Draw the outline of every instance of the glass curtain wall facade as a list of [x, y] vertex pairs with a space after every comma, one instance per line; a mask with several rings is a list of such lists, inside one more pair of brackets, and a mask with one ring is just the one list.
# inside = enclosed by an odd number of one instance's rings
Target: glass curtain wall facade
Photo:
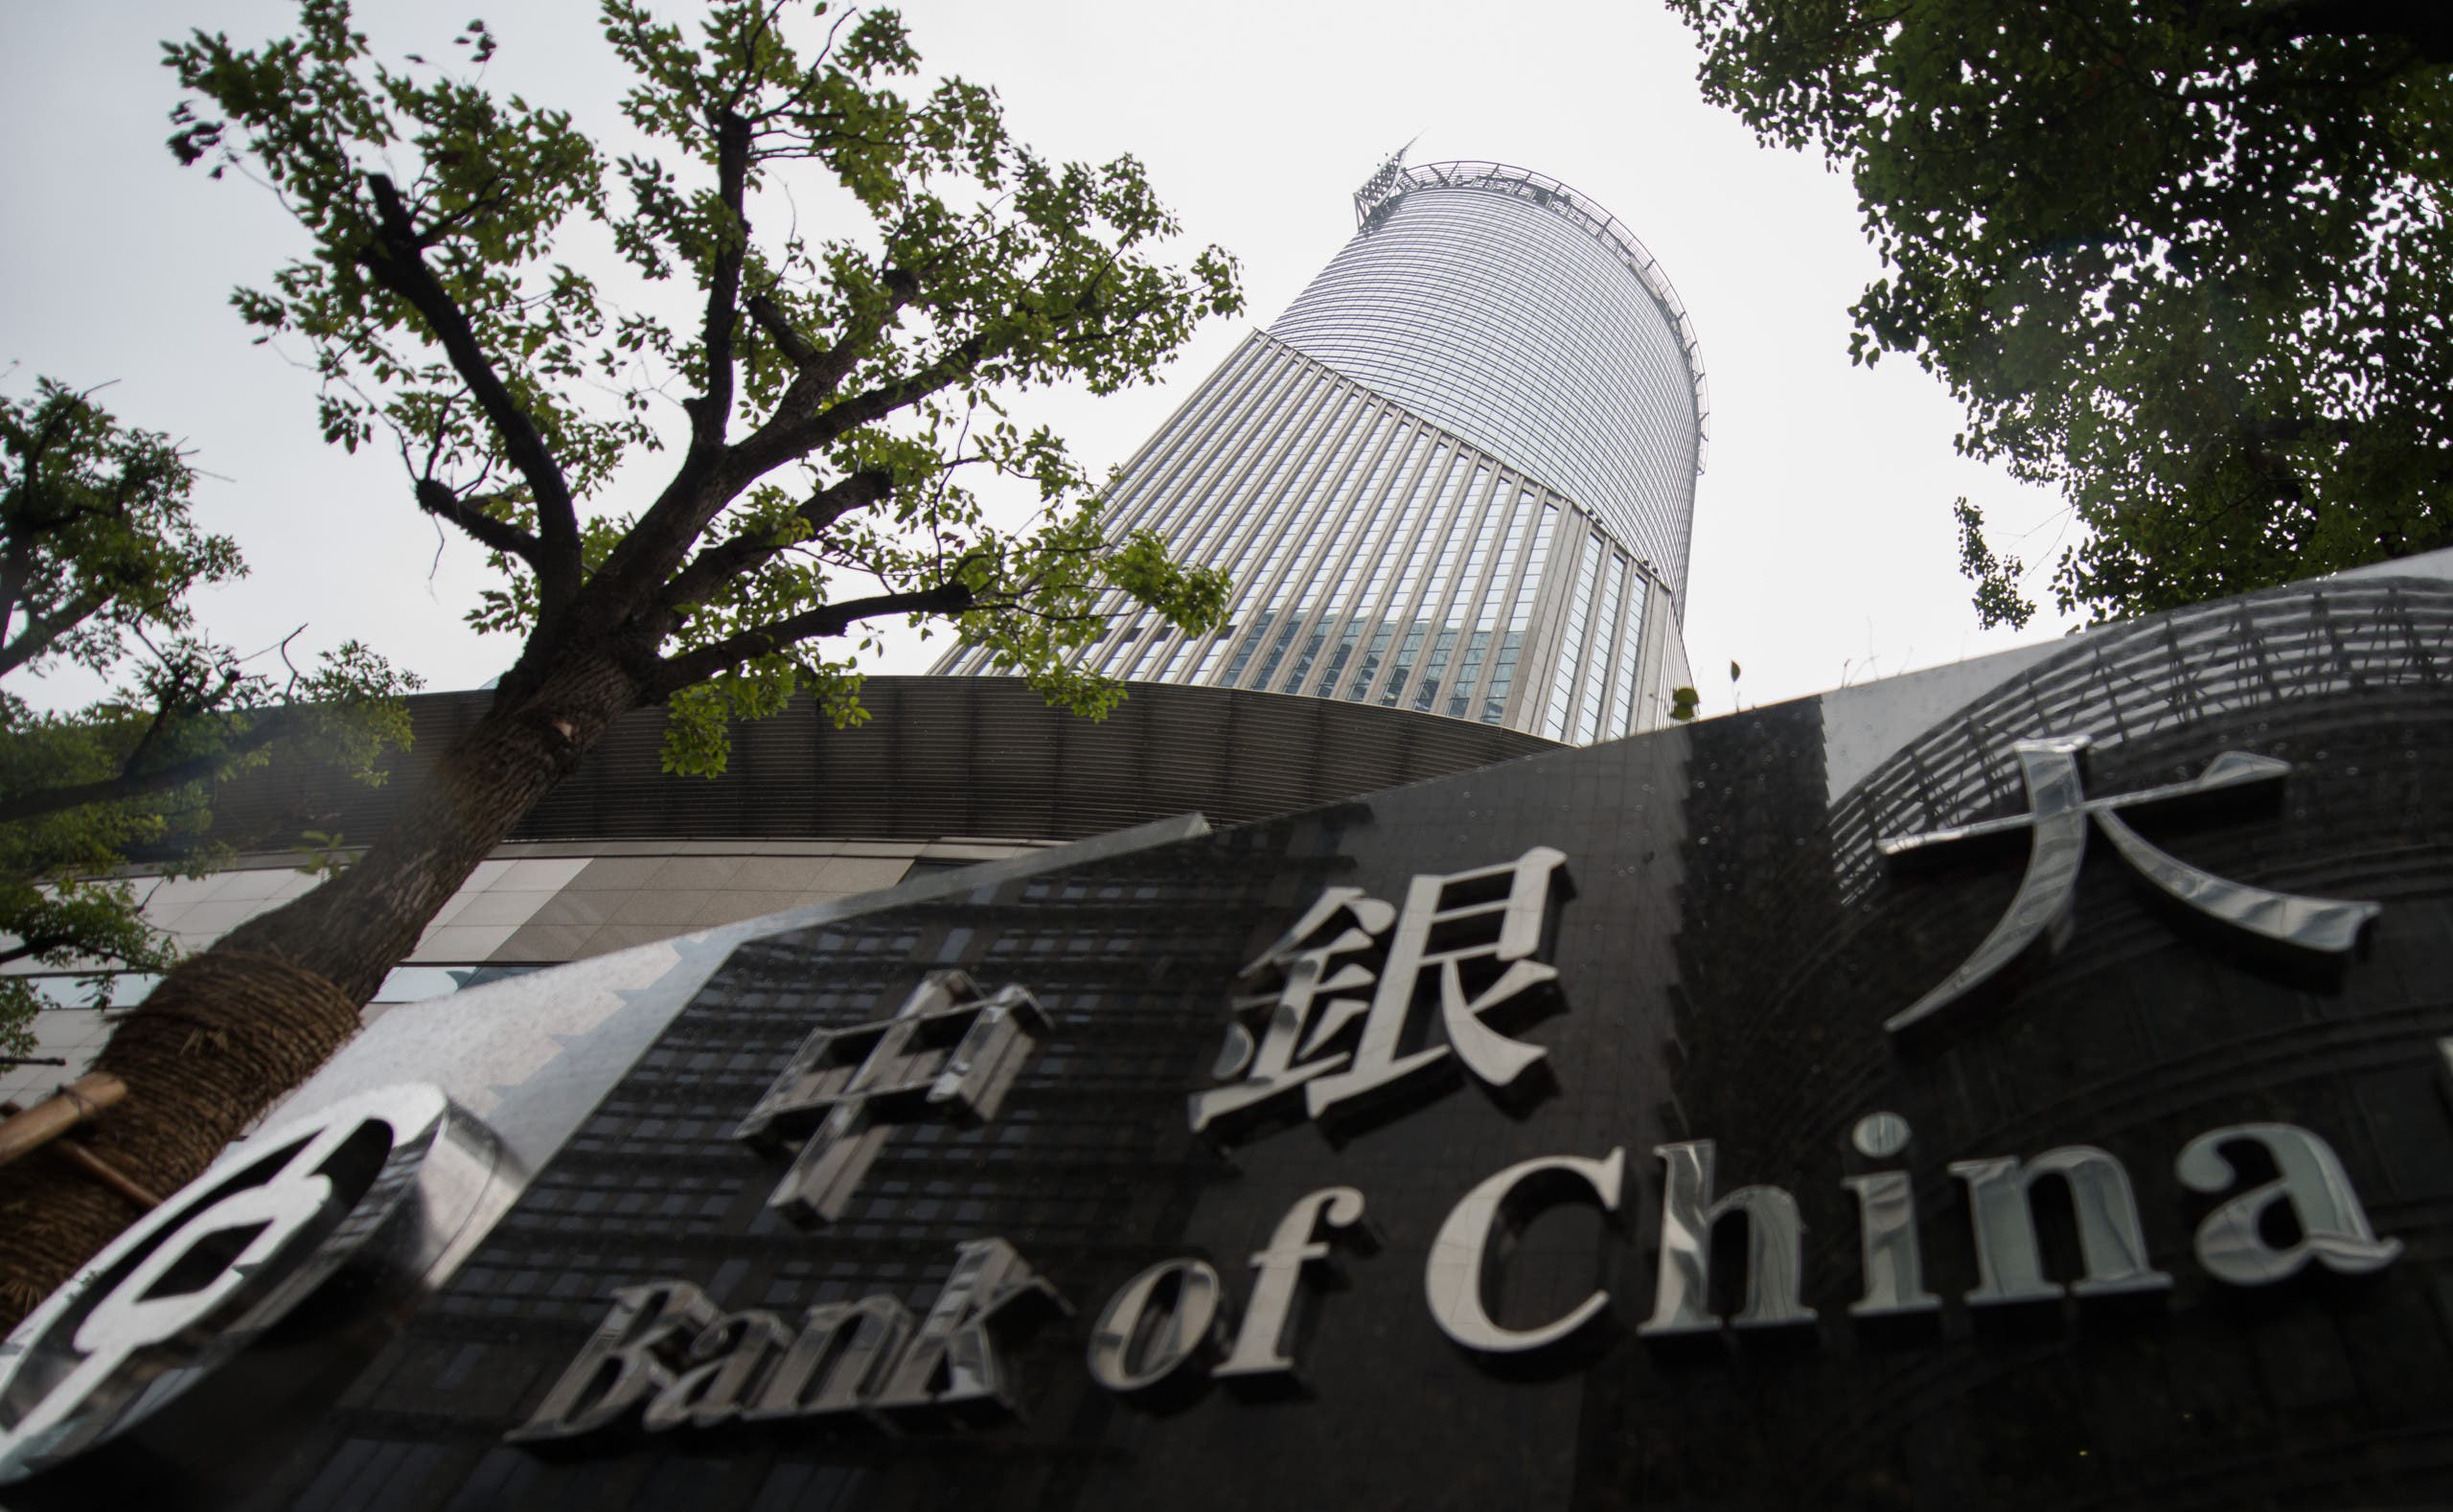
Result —
[[[1157, 530], [1184, 561], [1225, 568], [1235, 584], [1226, 625], [1191, 638], [1124, 602], [1084, 663], [1120, 678], [1212, 684], [1378, 704], [1498, 724], [1581, 745], [1664, 723], [1671, 688], [1688, 679], [1678, 626], [1707, 408], [1691, 327], [1649, 256], [1615, 220], [1552, 179], [1495, 164], [1387, 167], [1357, 197], [1359, 233], [1270, 331], [1252, 334], [1128, 464], [1110, 498], [1116, 530]], [[958, 649], [936, 671], [990, 672], [980, 652]]]

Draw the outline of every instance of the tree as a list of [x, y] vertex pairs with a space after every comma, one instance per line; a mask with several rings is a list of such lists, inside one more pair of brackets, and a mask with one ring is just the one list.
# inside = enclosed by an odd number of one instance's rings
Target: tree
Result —
[[[1968, 413], [1960, 450], [2063, 491], [2087, 537], [2055, 565], [2051, 585], [2063, 608], [2127, 616], [2453, 543], [2453, 238], [2446, 210], [2453, 186], [2453, 10], [2430, 0], [2074, 0], [2050, 6], [1974, 0], [1669, 0], [1702, 37], [1706, 95], [1736, 110], [1767, 144], [1820, 148], [1853, 171], [1868, 232], [1889, 267], [1855, 305], [1855, 357], [1909, 353], [1946, 380]], [[1987, 546], [1979, 511], [1960, 500], [1961, 545], [1984, 621], [2027, 622], [2023, 563]]]
[[[0, 398], [0, 962], [93, 969], [86, 984], [98, 1007], [109, 994], [104, 973], [167, 970], [174, 952], [140, 917], [135, 884], [116, 875], [139, 847], [176, 874], [209, 869], [228, 849], [208, 832], [207, 784], [266, 758], [278, 744], [308, 742], [371, 779], [381, 747], [407, 741], [406, 710], [390, 696], [416, 684], [355, 642], [280, 683], [198, 633], [188, 593], [245, 573], [235, 541], [198, 530], [190, 506], [195, 472], [167, 437], [123, 426], [88, 396], [45, 379], [30, 400]], [[122, 680], [112, 696], [75, 710], [36, 709], [28, 683], [57, 670]], [[28, 1023], [42, 1001], [26, 976], [0, 976], [0, 1061], [29, 1052]]]
[[[1177, 566], [1155, 538], [1107, 538], [1096, 492], [1055, 436], [1013, 424], [1000, 394], [1072, 379], [1103, 392], [1149, 378], [1202, 317], [1241, 309], [1233, 261], [1212, 247], [1174, 269], [1151, 251], [1178, 229], [1135, 161], [1053, 165], [1011, 138], [990, 90], [950, 78], [906, 100], [920, 61], [892, 11], [834, 19], [806, 57], [801, 18], [766, 0], [711, 7], [696, 42], [633, 0], [604, 0], [603, 34], [637, 78], [621, 109], [643, 148], [614, 161], [564, 113], [488, 92], [481, 73], [498, 39], [471, 23], [455, 68], [375, 64], [342, 0], [303, 0], [297, 34], [250, 50], [200, 33], [166, 51], [192, 102], [173, 115], [179, 158], [261, 178], [313, 240], [314, 252], [234, 302], [267, 337], [305, 342], [323, 379], [323, 433], [353, 449], [387, 438], [407, 465], [410, 502], [485, 547], [504, 576], [470, 617], [522, 641], [489, 707], [355, 865], [301, 900], [251, 921], [169, 974], [100, 1057], [132, 1090], [97, 1133], [132, 1176], [166, 1190], [194, 1177], [235, 1131], [355, 1031], [359, 1006], [480, 859], [624, 712], [668, 708], [667, 766], [687, 772], [721, 768], [725, 720], [769, 716], [804, 689], [841, 721], [860, 718], [848, 638], [881, 617], [936, 617], [1075, 710], [1102, 713], [1119, 690], [1068, 663], [1100, 630], [1095, 606], [1112, 586], [1192, 630], [1214, 626], [1226, 601], [1222, 576]], [[60, 1184], [0, 1196], [0, 1274], [25, 1292], [52, 1286], [126, 1219], [95, 1194]], [[998, 528], [970, 480], [976, 472], [1019, 480], [1040, 507], [1020, 527]], [[584, 270], [560, 250], [594, 239], [622, 267]], [[799, 227], [821, 208], [844, 229], [815, 241]], [[628, 466], [671, 449], [652, 490]]]

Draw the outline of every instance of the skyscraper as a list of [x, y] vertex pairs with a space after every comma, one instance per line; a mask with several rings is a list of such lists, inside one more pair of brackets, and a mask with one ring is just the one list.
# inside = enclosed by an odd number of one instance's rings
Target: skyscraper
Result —
[[[1400, 707], [1495, 723], [1581, 745], [1663, 723], [1670, 689], [1689, 679], [1680, 632], [1695, 481], [1702, 465], [1708, 403], [1694, 332], [1675, 293], [1644, 247], [1609, 213], [1555, 179], [1502, 164], [1454, 162], [1405, 168], [1394, 158], [1356, 194], [1357, 234], [1268, 332], [1255, 332], [1129, 462], [1111, 496], [1112, 529], [1158, 531], [1184, 561], [1227, 569], [1235, 586], [1226, 626], [1189, 638], [1126, 603], [1084, 661], [1128, 678], [1224, 685]], [[936, 671], [988, 671], [979, 651], [956, 651]]]

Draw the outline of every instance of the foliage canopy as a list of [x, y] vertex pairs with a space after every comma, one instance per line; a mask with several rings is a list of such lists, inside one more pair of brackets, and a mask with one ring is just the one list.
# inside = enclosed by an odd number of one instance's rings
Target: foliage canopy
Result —
[[[30, 399], [0, 398], [0, 961], [119, 971], [165, 970], [173, 954], [139, 915], [136, 883], [111, 878], [138, 849], [183, 874], [209, 868], [227, 852], [208, 835], [207, 784], [266, 758], [277, 741], [313, 740], [323, 753], [368, 776], [381, 747], [407, 740], [405, 711], [390, 696], [416, 685], [355, 641], [326, 654], [312, 670], [277, 680], [200, 633], [188, 594], [245, 572], [235, 541], [197, 528], [191, 507], [195, 474], [186, 457], [165, 436], [124, 426], [89, 396], [45, 379]], [[47, 674], [69, 669], [118, 682], [112, 695], [73, 711], [37, 707], [28, 685]], [[25, 1024], [40, 1002], [28, 977], [0, 976], [0, 1056], [26, 1054]]]
[[[1909, 353], [1946, 380], [1967, 410], [1961, 450], [2064, 492], [2086, 537], [2055, 564], [2050, 584], [2060, 605], [2108, 618], [2141, 613], [2452, 543], [2453, 239], [2446, 195], [2453, 191], [2453, 9], [2424, 0], [2072, 0], [2047, 6], [1956, 0], [1669, 0], [1702, 37], [1706, 95], [1738, 112], [1767, 144], [1822, 149], [1852, 171], [1869, 236], [1890, 269], [1854, 306], [1856, 358]], [[1987, 546], [1977, 510], [1959, 506], [1963, 555], [1984, 621], [2026, 622], [2025, 563]]]
[[[703, 7], [694, 37], [634, 0], [604, 0], [603, 34], [633, 76], [617, 152], [562, 113], [486, 86], [495, 34], [472, 22], [449, 66], [377, 63], [341, 0], [303, 0], [295, 34], [250, 49], [203, 33], [168, 46], [166, 60], [193, 98], [172, 116], [178, 157], [269, 184], [313, 248], [235, 301], [265, 337], [304, 346], [322, 379], [323, 432], [349, 448], [386, 443], [406, 466], [409, 502], [480, 544], [502, 574], [471, 617], [522, 642], [483, 713], [403, 792], [397, 817], [350, 867], [175, 965], [112, 1033], [97, 1062], [130, 1090], [94, 1137], [129, 1178], [168, 1191], [191, 1181], [234, 1134], [357, 1030], [360, 1007], [479, 862], [626, 712], [666, 706], [669, 767], [718, 770], [728, 719], [774, 714], [794, 691], [813, 691], [839, 721], [860, 716], [849, 637], [882, 617], [948, 621], [1056, 700], [1097, 715], [1121, 690], [1070, 665], [1100, 628], [1097, 605], [1116, 587], [1187, 630], [1207, 630], [1224, 609], [1224, 577], [1173, 563], [1157, 538], [1108, 535], [1097, 490], [1052, 433], [1016, 424], [1001, 407], [1011, 391], [1066, 380], [1105, 391], [1148, 378], [1201, 318], [1240, 309], [1233, 261], [1212, 248], [1176, 268], [1153, 254], [1177, 229], [1135, 161], [1052, 164], [1011, 138], [992, 92], [953, 79], [917, 86], [918, 57], [893, 11], [835, 18], [759, 0]], [[0, 1192], [0, 1310], [49, 1292], [126, 1225], [126, 1207], [67, 1173], [37, 1170]], [[1020, 525], [999, 524], [973, 479], [1003, 476], [1038, 505]]]
[[[1150, 377], [1204, 316], [1241, 309], [1232, 261], [1212, 247], [1175, 270], [1147, 254], [1178, 229], [1135, 161], [1053, 165], [1009, 136], [993, 91], [951, 79], [906, 98], [920, 61], [895, 11], [837, 18], [813, 52], [794, 42], [780, 3], [714, 6], [693, 38], [636, 0], [606, 0], [603, 34], [638, 79], [622, 107], [639, 150], [615, 156], [563, 113], [489, 92], [481, 76], [498, 39], [479, 22], [461, 34], [462, 67], [376, 64], [341, 0], [306, 0], [297, 35], [248, 51], [201, 34], [167, 51], [182, 83], [209, 98], [219, 119], [181, 106], [172, 146], [184, 161], [241, 166], [273, 185], [318, 248], [235, 302], [268, 335], [304, 336], [322, 376], [324, 434], [352, 449], [388, 434], [408, 466], [417, 506], [474, 537], [507, 576], [469, 616], [479, 628], [526, 637], [516, 691], [576, 636], [619, 646], [642, 702], [671, 706], [667, 764], [691, 772], [722, 768], [725, 719], [771, 715], [795, 689], [814, 691], [840, 720], [860, 718], [850, 655], [819, 647], [881, 615], [946, 617], [1056, 700], [1097, 715], [1120, 690], [1067, 664], [1100, 627], [1090, 606], [1112, 584], [1191, 626], [1211, 623], [1225, 603], [1222, 578], [1174, 566], [1155, 538], [1107, 539], [1095, 489], [1054, 435], [1008, 420], [999, 391], [1071, 380], [1102, 393]], [[998, 529], [966, 478], [972, 469], [1025, 480], [1043, 508], [1023, 529]], [[652, 496], [625, 487], [625, 464], [673, 445], [681, 453]], [[814, 235], [798, 195], [843, 223], [840, 235]], [[590, 240], [612, 254], [585, 269], [567, 249]]]

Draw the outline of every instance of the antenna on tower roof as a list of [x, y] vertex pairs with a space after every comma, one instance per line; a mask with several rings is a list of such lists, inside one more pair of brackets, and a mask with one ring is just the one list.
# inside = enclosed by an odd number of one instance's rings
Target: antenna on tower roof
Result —
[[1420, 136], [1419, 132], [1389, 156], [1355, 193], [1353, 196], [1359, 230], [1365, 229], [1376, 223], [1374, 212], [1396, 197], [1395, 191], [1403, 176], [1405, 156]]

